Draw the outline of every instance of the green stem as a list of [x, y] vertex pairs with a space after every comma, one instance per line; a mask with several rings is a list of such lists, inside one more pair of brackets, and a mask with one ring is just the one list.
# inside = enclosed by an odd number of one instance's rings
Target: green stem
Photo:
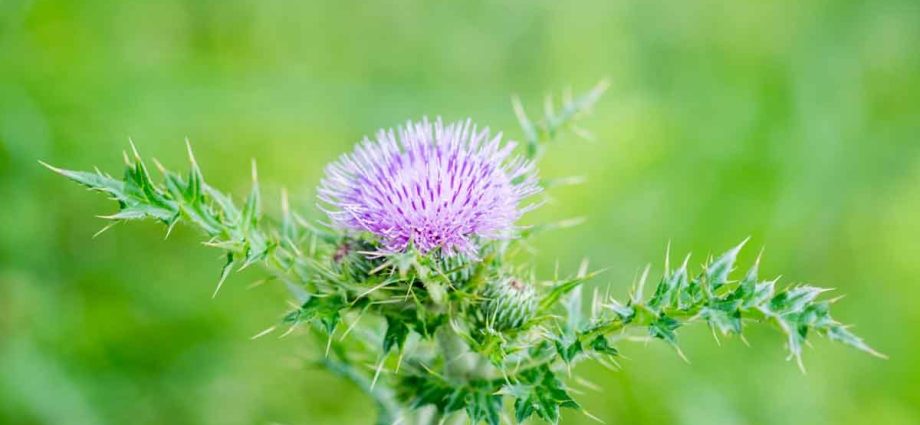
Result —
[[391, 425], [397, 421], [400, 409], [393, 393], [383, 385], [373, 386], [371, 379], [355, 370], [349, 363], [329, 357], [322, 359], [322, 364], [333, 373], [341, 377], [348, 379], [373, 398], [378, 409], [378, 415], [375, 425]]
[[436, 333], [436, 338], [444, 360], [444, 368], [445, 378], [453, 382], [462, 382], [468, 379], [475, 366], [475, 362], [469, 356], [470, 352], [468, 347], [461, 337], [448, 327], [443, 327]]

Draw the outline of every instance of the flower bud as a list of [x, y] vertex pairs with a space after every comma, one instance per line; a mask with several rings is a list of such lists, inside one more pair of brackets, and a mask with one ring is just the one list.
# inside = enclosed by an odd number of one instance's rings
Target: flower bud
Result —
[[373, 247], [366, 242], [354, 239], [345, 238], [341, 242], [333, 253], [331, 258], [334, 270], [343, 276], [357, 283], [365, 282], [369, 277], [372, 270], [380, 265], [381, 261], [373, 258], [369, 258], [366, 252], [373, 251]]
[[486, 325], [495, 330], [507, 330], [519, 328], [535, 316], [537, 308], [537, 292], [533, 286], [514, 277], [508, 277], [489, 282], [483, 292], [484, 299], [482, 306], [483, 319]]

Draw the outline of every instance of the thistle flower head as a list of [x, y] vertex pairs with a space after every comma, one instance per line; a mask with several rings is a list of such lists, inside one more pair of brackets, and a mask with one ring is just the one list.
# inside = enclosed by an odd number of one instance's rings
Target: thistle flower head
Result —
[[476, 256], [476, 239], [502, 239], [512, 234], [516, 220], [530, 207], [520, 207], [521, 200], [539, 191], [534, 164], [512, 154], [515, 143], [501, 143], [501, 135], [491, 136], [488, 129], [480, 130], [469, 121], [444, 125], [439, 118], [433, 124], [424, 118], [421, 122], [408, 122], [397, 130], [379, 130], [375, 140], [364, 139], [351, 154], [344, 155], [328, 166], [318, 192], [334, 225], [342, 229], [371, 232], [380, 239], [384, 251], [401, 252], [412, 246], [424, 253], [438, 248], [447, 255], [462, 253]]

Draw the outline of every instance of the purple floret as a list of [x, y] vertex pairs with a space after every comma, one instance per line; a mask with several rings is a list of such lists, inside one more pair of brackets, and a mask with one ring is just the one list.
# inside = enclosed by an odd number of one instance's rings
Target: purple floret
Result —
[[374, 141], [365, 138], [351, 154], [346, 154], [327, 166], [317, 195], [335, 226], [348, 230], [370, 232], [378, 237], [385, 252], [404, 252], [410, 244], [423, 253], [439, 248], [447, 255], [459, 253], [476, 256], [476, 239], [504, 239], [512, 235], [518, 218], [533, 206], [519, 207], [521, 200], [540, 191], [533, 163], [511, 153], [516, 145], [512, 142], [501, 144], [501, 134], [491, 137], [488, 129], [479, 130], [469, 121], [444, 125], [439, 118], [433, 124], [425, 119], [418, 123], [408, 122], [397, 130], [380, 130]]

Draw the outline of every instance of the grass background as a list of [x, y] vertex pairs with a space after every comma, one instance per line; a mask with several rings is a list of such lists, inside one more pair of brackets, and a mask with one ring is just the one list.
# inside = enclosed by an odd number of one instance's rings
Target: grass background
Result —
[[[570, 139], [552, 149], [541, 168], [544, 176], [586, 175], [588, 184], [553, 191], [555, 201], [527, 218], [528, 222], [584, 215], [588, 224], [537, 239], [539, 270], [574, 270], [582, 257], [612, 269], [598, 283], [612, 283], [621, 295], [644, 264], [660, 268], [668, 240], [676, 253], [695, 252], [697, 260], [752, 236], [747, 262], [765, 245], [764, 274], [836, 288], [847, 296], [836, 313], [892, 359], [884, 362], [820, 340], [806, 355], [807, 375], [784, 359], [780, 335], [767, 330], [752, 331], [748, 348], [735, 338], [716, 345], [705, 328], [681, 334], [689, 366], [662, 345], [626, 346], [623, 372], [580, 366], [579, 371], [603, 388], [578, 396], [589, 411], [611, 424], [920, 424], [920, 329], [920, 140], [920, 7], [916, 1], [585, 1], [511, 0], [502, 2], [350, 1], [55, 1], [1, 0], [0, 5], [0, 424], [364, 424], [373, 417], [372, 404], [346, 383], [306, 365], [311, 349], [305, 337], [248, 339], [277, 320], [286, 307], [281, 287], [244, 288], [260, 274], [234, 275], [216, 300], [209, 299], [221, 262], [189, 229], [179, 228], [167, 242], [155, 224], [129, 224], [91, 240], [111, 205], [38, 167], [37, 159], [72, 168], [99, 167], [117, 173], [129, 135], [144, 153], [184, 168], [183, 138], [190, 137], [208, 179], [240, 196], [246, 192], [249, 158], [257, 158], [270, 200], [282, 185], [291, 189], [298, 208], [315, 218], [313, 190], [324, 165], [374, 130], [426, 115], [473, 119], [519, 138], [508, 96], [517, 92], [534, 111], [548, 90], [585, 89], [607, 76], [613, 85], [585, 125], [598, 135], [595, 144]], [[564, 424], [594, 423], [568, 411]]]

